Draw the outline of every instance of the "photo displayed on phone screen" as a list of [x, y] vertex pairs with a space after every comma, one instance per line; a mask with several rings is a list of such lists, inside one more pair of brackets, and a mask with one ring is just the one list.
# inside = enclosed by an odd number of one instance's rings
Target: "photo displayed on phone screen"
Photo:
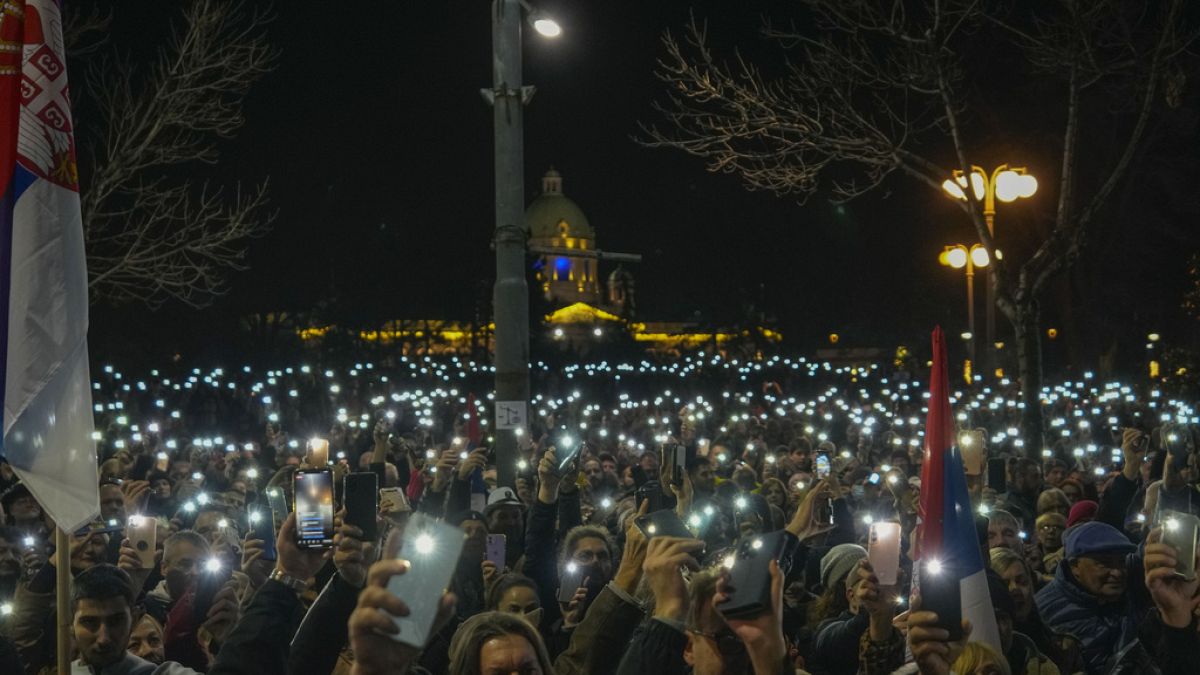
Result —
[[302, 548], [322, 548], [332, 545], [334, 513], [332, 475], [330, 471], [297, 471], [295, 475], [295, 503], [297, 543]]

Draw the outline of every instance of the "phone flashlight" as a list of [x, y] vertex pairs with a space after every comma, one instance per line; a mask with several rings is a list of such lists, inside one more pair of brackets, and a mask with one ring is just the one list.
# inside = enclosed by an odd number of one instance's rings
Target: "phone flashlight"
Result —
[[249, 522], [252, 524], [256, 524], [261, 520], [261, 516], [260, 512], [256, 511], [251, 511], [248, 515]]
[[427, 555], [433, 551], [435, 542], [432, 536], [424, 533], [415, 538], [414, 544], [416, 552], [420, 554]]
[[469, 454], [467, 451], [461, 451], [459, 455], [460, 460], [465, 460], [468, 458]]
[[25, 547], [29, 549], [33, 549], [36, 545], [36, 541], [34, 537], [30, 536], [26, 536], [23, 541]]
[[196, 504], [191, 501], [183, 503], [182, 508], [183, 510], [188, 513], [196, 512]]
[[249, 468], [246, 473], [246, 476], [250, 479], [258, 479], [258, 470], [255, 468]]
[[212, 573], [216, 573], [220, 571], [222, 566], [219, 558], [213, 557], [206, 560], [204, 565], [205, 571]]
[[577, 564], [573, 562], [568, 562], [566, 566], [566, 572], [572, 573], [576, 572], [578, 568]]
[[206, 505], [209, 501], [209, 496], [205, 492], [201, 492], [196, 495], [195, 501], [200, 505]]
[[228, 528], [229, 524], [228, 519], [222, 518], [217, 522], [218, 528], [223, 529]]
[[203, 473], [202, 473], [198, 471], [192, 474], [192, 478], [194, 481], [198, 481], [203, 479]]
[[432, 449], [430, 449], [426, 451], [425, 455], [427, 459], [434, 459], [436, 456], [436, 452]]

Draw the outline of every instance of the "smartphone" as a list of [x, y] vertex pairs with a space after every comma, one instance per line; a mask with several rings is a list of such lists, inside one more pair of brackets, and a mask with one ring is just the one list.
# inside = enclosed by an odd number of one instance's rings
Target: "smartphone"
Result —
[[816, 511], [815, 516], [817, 523], [824, 525], [834, 525], [835, 523], [833, 504], [832, 498], [819, 499], [815, 506]]
[[983, 470], [984, 446], [984, 436], [981, 430], [969, 430], [961, 433], [959, 437], [959, 449], [962, 455], [964, 468], [967, 475], [976, 476], [981, 474]]
[[583, 584], [584, 569], [576, 563], [568, 560], [559, 581], [559, 587], [557, 595], [557, 601], [564, 603], [568, 603], [573, 599], [576, 592]]
[[412, 509], [402, 488], [395, 487], [391, 488], [380, 488], [379, 493], [380, 511], [385, 514], [399, 513], [404, 512], [410, 512]]
[[639, 508], [643, 501], [649, 500], [648, 514], [665, 509], [672, 508], [662, 490], [661, 485], [657, 480], [647, 480], [637, 489], [636, 498], [636, 503]]
[[1195, 562], [1198, 530], [1200, 530], [1200, 518], [1191, 514], [1169, 510], [1163, 512], [1162, 520], [1163, 524], [1163, 531], [1162, 542], [1174, 547], [1177, 552], [1176, 575], [1186, 580], [1192, 580], [1196, 578]]
[[329, 444], [327, 440], [319, 438], [315, 438], [309, 441], [309, 458], [311, 466], [316, 467], [324, 467], [328, 465], [329, 451]]
[[900, 559], [901, 527], [899, 523], [890, 522], [876, 522], [871, 524], [868, 539], [868, 560], [881, 586], [894, 586], [897, 582]]
[[635, 525], [647, 539], [663, 536], [685, 538], [695, 538], [694, 534], [689, 530], [672, 509], [663, 509], [635, 518]]
[[998, 493], [1007, 492], [1007, 473], [1006, 460], [1003, 458], [989, 458], [987, 462], [987, 486]]
[[408, 616], [393, 617], [399, 631], [392, 639], [419, 649], [424, 647], [438, 612], [442, 597], [451, 580], [464, 544], [464, 535], [460, 529], [417, 512], [412, 517], [404, 530], [404, 541], [397, 557], [409, 561], [410, 567], [406, 574], [394, 576], [388, 582], [388, 591], [405, 602], [410, 610]]
[[232, 570], [223, 565], [219, 558], [212, 557], [205, 560], [196, 579], [192, 607], [193, 615], [196, 625], [200, 625], [207, 619], [207, 615], [212, 606], [213, 601], [217, 592], [232, 575]]
[[331, 470], [300, 470], [295, 472], [294, 481], [294, 510], [296, 514], [296, 542], [299, 547], [312, 549], [327, 548], [332, 545], [334, 533], [333, 522], [333, 482]]
[[686, 453], [683, 447], [677, 444], [671, 443], [662, 445], [662, 450], [661, 465], [669, 468], [669, 479], [671, 484], [677, 486], [682, 486], [684, 477], [686, 470]]
[[823, 480], [828, 478], [830, 474], [830, 461], [827, 454], [818, 454], [816, 457], [816, 476], [818, 480]]
[[559, 461], [557, 470], [560, 475], [564, 475], [571, 467], [577, 458], [583, 446], [581, 444], [575, 444], [565, 451], [564, 455], [560, 457], [556, 454]]
[[956, 641], [962, 638], [962, 620], [960, 575], [948, 566], [941, 565], [934, 560], [922, 560], [919, 569], [919, 589], [921, 601], [921, 609], [934, 612], [938, 617], [937, 627], [944, 629], [949, 633], [948, 641]]
[[715, 608], [726, 618], [751, 618], [771, 609], [773, 604], [771, 596], [771, 578], [769, 570], [769, 560], [777, 560], [781, 571], [785, 577], [789, 574], [799, 542], [795, 536], [785, 530], [779, 530], [741, 541], [732, 555], [725, 563], [729, 570], [729, 597]]
[[252, 510], [248, 512], [249, 531], [248, 538], [257, 539], [263, 541], [263, 553], [260, 559], [271, 561], [277, 560], [276, 538], [277, 534], [276, 522], [269, 512], [265, 513], [259, 510]]
[[506, 535], [500, 534], [491, 534], [486, 536], [485, 553], [485, 560], [493, 562], [495, 564], [498, 571], [502, 571], [506, 563]]
[[135, 551], [143, 568], [152, 569], [155, 565], [155, 558], [157, 527], [156, 518], [137, 515], [128, 516], [126, 535]]
[[378, 537], [377, 520], [379, 509], [378, 475], [373, 472], [348, 473], [344, 479], [343, 502], [346, 509], [345, 522], [361, 529], [363, 533], [363, 541], [374, 542]]

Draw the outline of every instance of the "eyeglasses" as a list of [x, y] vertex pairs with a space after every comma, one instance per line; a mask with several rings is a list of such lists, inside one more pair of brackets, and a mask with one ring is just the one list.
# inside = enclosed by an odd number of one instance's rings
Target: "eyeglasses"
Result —
[[686, 630], [690, 633], [706, 637], [712, 640], [716, 643], [718, 651], [722, 656], [730, 657], [741, 656], [745, 655], [745, 645], [736, 635], [728, 631], [714, 632], [706, 632], [690, 628]]

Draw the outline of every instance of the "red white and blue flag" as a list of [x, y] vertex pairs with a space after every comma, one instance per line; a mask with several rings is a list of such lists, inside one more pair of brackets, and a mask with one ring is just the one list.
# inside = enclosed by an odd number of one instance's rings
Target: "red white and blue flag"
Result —
[[961, 453], [954, 443], [954, 425], [949, 399], [949, 384], [945, 342], [942, 328], [936, 327], [932, 336], [933, 355], [918, 514], [918, 534], [913, 559], [937, 560], [944, 574], [951, 574], [959, 578], [962, 617], [972, 623], [971, 641], [986, 642], [1002, 654], [997, 626], [991, 600]]
[[62, 529], [72, 532], [98, 514], [98, 490], [87, 345], [88, 288], [73, 132], [62, 29], [61, 3], [56, 0], [1, 0], [0, 5], [0, 243], [0, 400], [3, 410], [2, 453], [34, 495]]

